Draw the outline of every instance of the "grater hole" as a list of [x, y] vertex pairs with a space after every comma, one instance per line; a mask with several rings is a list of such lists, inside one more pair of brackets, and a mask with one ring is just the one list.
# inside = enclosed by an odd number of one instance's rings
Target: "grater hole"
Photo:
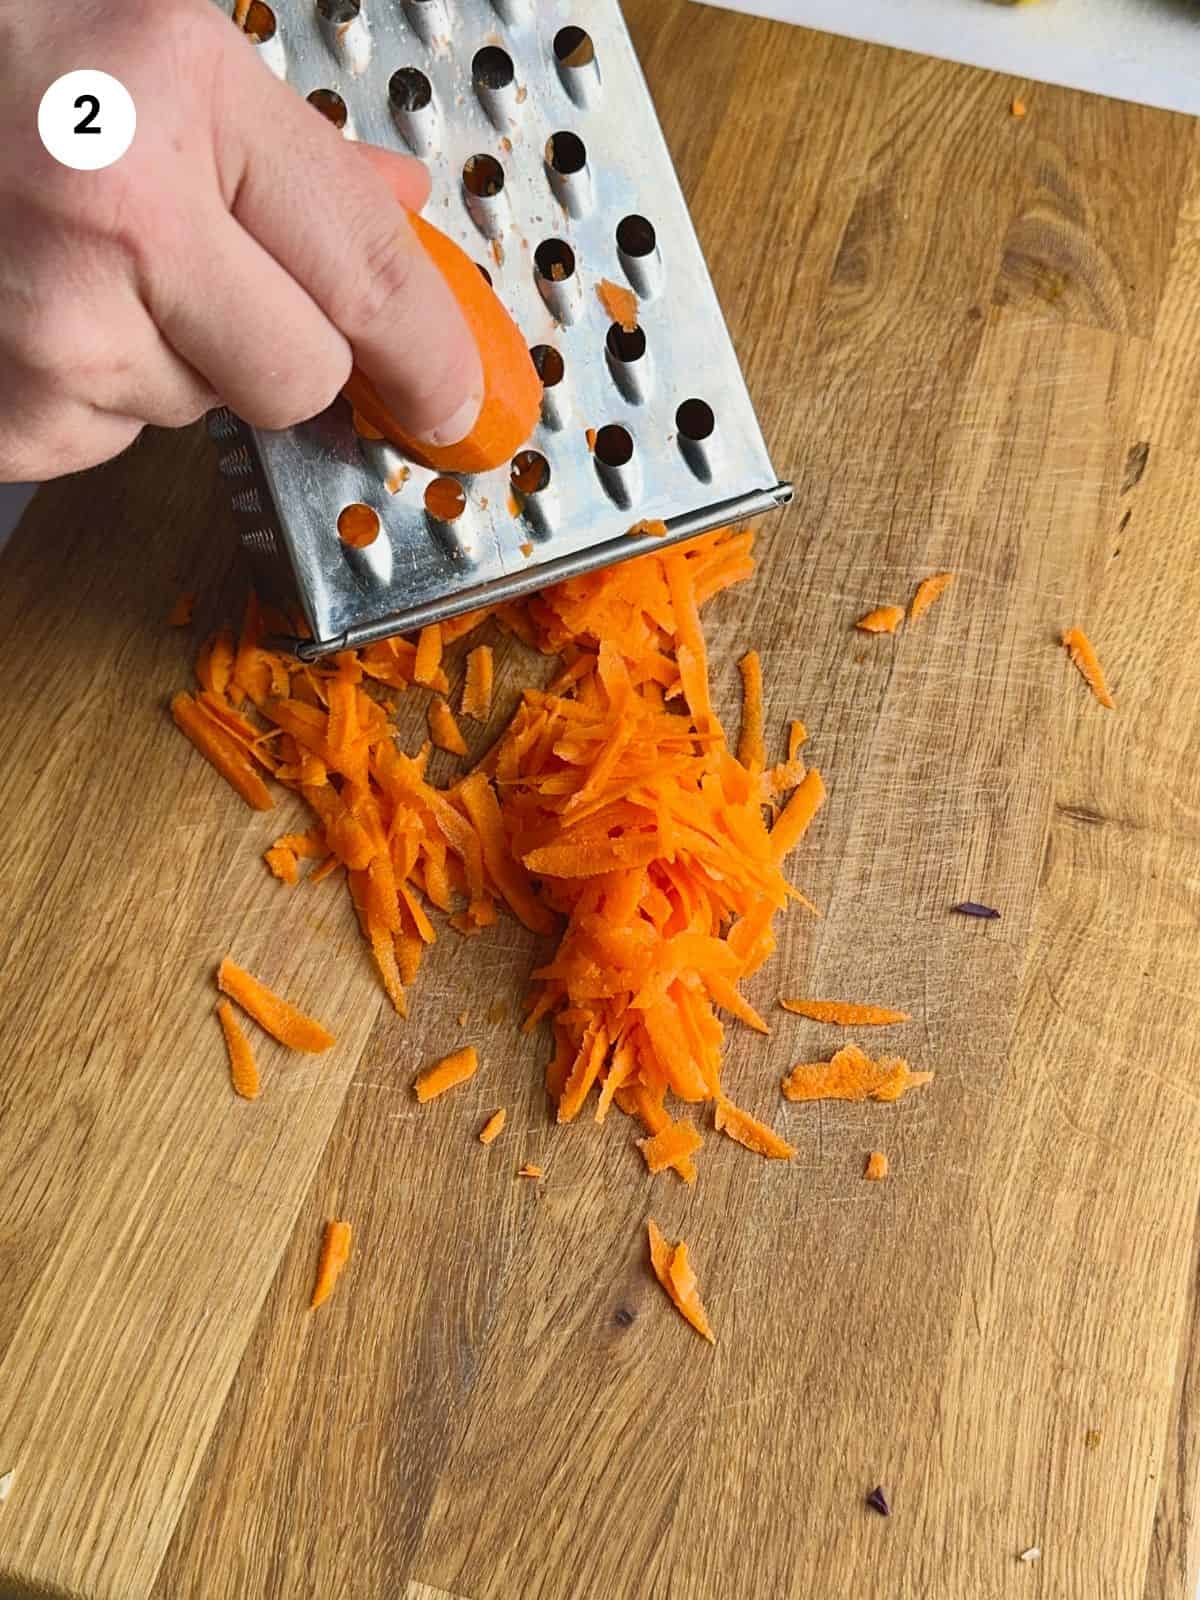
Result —
[[634, 447], [632, 437], [626, 428], [618, 424], [608, 424], [598, 430], [595, 440], [594, 453], [596, 460], [606, 466], [616, 468], [626, 466], [632, 459]]
[[565, 365], [561, 353], [552, 346], [542, 344], [533, 347], [530, 352], [533, 363], [544, 388], [551, 388], [558, 385], [564, 379]]
[[552, 282], [561, 282], [572, 277], [575, 271], [575, 255], [569, 244], [560, 239], [550, 239], [544, 241], [537, 246], [534, 257], [536, 270], [541, 277]]
[[489, 286], [493, 287], [493, 279], [488, 269], [481, 263], [476, 263], [479, 271]]
[[316, 0], [316, 8], [322, 19], [335, 24], [344, 24], [354, 21], [359, 15], [361, 8], [361, 0]]
[[468, 158], [463, 167], [463, 183], [468, 193], [477, 198], [493, 198], [502, 192], [505, 180], [503, 169], [495, 158], [487, 154], [476, 154]]
[[431, 517], [443, 522], [452, 522], [461, 517], [466, 509], [466, 495], [460, 483], [451, 477], [439, 476], [430, 481], [424, 492], [425, 509]]
[[590, 36], [585, 30], [577, 26], [569, 25], [559, 30], [554, 39], [554, 50], [556, 58], [562, 66], [572, 68], [580, 68], [588, 66], [594, 60], [595, 54], [594, 46]]
[[715, 430], [715, 415], [708, 403], [701, 399], [692, 397], [682, 402], [676, 412], [676, 426], [681, 437], [692, 442], [701, 443], [709, 439]]
[[388, 90], [390, 103], [395, 111], [402, 113], [418, 112], [428, 107], [432, 99], [432, 87], [426, 75], [415, 67], [405, 67], [394, 72], [389, 80]]
[[360, 501], [345, 506], [338, 515], [337, 528], [339, 536], [343, 543], [355, 549], [367, 548], [378, 537], [381, 527], [380, 518], [374, 509]]
[[617, 227], [616, 236], [618, 247], [623, 254], [632, 258], [644, 258], [654, 254], [656, 247], [656, 232], [651, 222], [641, 215], [632, 214], [623, 218]]
[[512, 59], [506, 51], [497, 46], [486, 46], [475, 54], [472, 64], [472, 78], [475, 88], [496, 91], [506, 88], [514, 81], [515, 71]]
[[244, 32], [261, 44], [268, 42], [275, 36], [277, 23], [273, 11], [263, 0], [251, 0], [244, 22]]
[[511, 468], [511, 482], [514, 490], [524, 496], [533, 495], [545, 489], [549, 485], [551, 474], [549, 463], [542, 454], [534, 450], [524, 450], [514, 458]]
[[339, 94], [332, 90], [319, 88], [312, 91], [307, 97], [308, 103], [312, 106], [335, 127], [340, 130], [345, 129], [348, 119], [348, 110], [345, 102]]
[[641, 360], [646, 352], [646, 336], [640, 325], [628, 330], [619, 323], [612, 323], [606, 337], [607, 350], [616, 361], [628, 364]]
[[569, 176], [578, 173], [586, 166], [587, 158], [586, 148], [582, 140], [575, 134], [569, 131], [561, 131], [551, 136], [547, 143], [545, 152], [547, 164], [556, 172], [564, 176]]

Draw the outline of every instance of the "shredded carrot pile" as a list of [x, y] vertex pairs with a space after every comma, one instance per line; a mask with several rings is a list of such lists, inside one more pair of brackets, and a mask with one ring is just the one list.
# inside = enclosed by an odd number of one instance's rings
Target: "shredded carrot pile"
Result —
[[223, 1000], [217, 1004], [217, 1013], [227, 1048], [232, 1086], [240, 1097], [252, 1100], [258, 1097], [260, 1090], [260, 1082], [257, 1067], [250, 1042], [242, 1028], [229, 1001]]
[[882, 1181], [887, 1177], [889, 1169], [889, 1161], [886, 1153], [879, 1151], [872, 1151], [869, 1155], [864, 1174], [864, 1178], [869, 1181]]
[[944, 572], [927, 578], [920, 583], [911, 602], [909, 612], [909, 621], [916, 621], [938, 598], [950, 585], [954, 580], [954, 573]]
[[191, 624], [196, 597], [195, 592], [186, 592], [179, 595], [172, 607], [167, 619], [168, 625], [174, 627], [185, 627]]
[[321, 1052], [331, 1047], [337, 1041], [322, 1025], [296, 1008], [226, 957], [220, 964], [217, 974], [218, 988], [233, 1000], [267, 1032], [288, 1048], [305, 1052]]
[[1062, 634], [1062, 643], [1097, 700], [1106, 708], [1113, 709], [1115, 704], [1107, 685], [1104, 673], [1092, 644], [1084, 631], [1074, 626]]
[[478, 1069], [478, 1057], [475, 1047], [468, 1046], [447, 1056], [420, 1074], [416, 1080], [415, 1089], [418, 1101], [425, 1103], [474, 1076]]
[[855, 626], [857, 630], [874, 633], [894, 633], [904, 618], [904, 608], [893, 605], [884, 605], [874, 609], [856, 621]]
[[814, 1021], [842, 1026], [899, 1024], [911, 1020], [908, 1013], [877, 1006], [842, 1002], [782, 998], [779, 1003], [783, 1009]]
[[711, 1343], [715, 1343], [715, 1337], [699, 1295], [696, 1277], [690, 1263], [686, 1244], [680, 1241], [673, 1249], [651, 1218], [647, 1222], [652, 1269], [659, 1282], [681, 1314], [695, 1330]]
[[316, 1308], [329, 1298], [344, 1267], [349, 1258], [352, 1235], [351, 1225], [343, 1220], [335, 1220], [327, 1223], [323, 1239], [316, 1279], [310, 1303], [311, 1308]]
[[806, 1101], [823, 1099], [896, 1101], [910, 1089], [931, 1082], [933, 1072], [912, 1072], [905, 1060], [898, 1058], [871, 1059], [854, 1044], [849, 1044], [836, 1053], [830, 1062], [798, 1063], [782, 1081], [783, 1094], [790, 1101]]
[[501, 1134], [507, 1119], [507, 1112], [506, 1108], [500, 1108], [487, 1120], [479, 1135], [479, 1141], [485, 1145], [490, 1145]]

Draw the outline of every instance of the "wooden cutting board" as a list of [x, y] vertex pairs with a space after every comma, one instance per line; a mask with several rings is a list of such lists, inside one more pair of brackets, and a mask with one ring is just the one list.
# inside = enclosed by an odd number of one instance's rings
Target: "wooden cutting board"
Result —
[[[444, 1600], [855, 1595], [931, 1600], [1190, 1596], [1196, 1575], [1197, 1206], [1200, 1201], [1200, 709], [1194, 507], [1200, 495], [1200, 167], [1194, 126], [1178, 118], [660, 0], [636, 0], [630, 17], [780, 470], [797, 482], [795, 506], [763, 533], [757, 577], [706, 612], [717, 688], [733, 713], [739, 652], [763, 651], [771, 736], [802, 715], [832, 796], [793, 864], [824, 918], [793, 916], [751, 994], [775, 1022], [769, 1041], [730, 1028], [728, 1074], [738, 1099], [797, 1142], [796, 1162], [769, 1165], [711, 1136], [696, 1189], [646, 1176], [625, 1125], [553, 1127], [538, 1082], [546, 1048], [511, 1022], [537, 950], [509, 924], [472, 943], [440, 939], [405, 1025], [383, 1006], [341, 886], [286, 891], [257, 858], [293, 813], [250, 814], [182, 742], [164, 711], [202, 632], [237, 613], [243, 582], [201, 433], [150, 437], [115, 465], [44, 489], [0, 563], [0, 1261], [0, 1471], [14, 1473], [0, 1513], [0, 1591], [131, 1600], [207, 1596]], [[780, 1072], [831, 1047], [829, 1033], [771, 1010], [780, 990], [903, 1005], [915, 1019], [884, 1041], [938, 1076], [900, 1106], [783, 1105]], [[335, 1025], [339, 1047], [310, 1063], [264, 1049], [265, 1094], [252, 1106], [229, 1095], [210, 976], [227, 949]], [[644, 1236], [647, 1214], [691, 1243], [719, 1341], [710, 1351], [673, 1314], [648, 1273]], [[890, 639], [856, 635], [852, 619], [944, 568], [958, 581], [922, 622]], [[460, 1039], [478, 1044], [485, 1066], [470, 1088], [419, 1111], [413, 1072]], [[353, 1219], [355, 1257], [332, 1302], [306, 1308], [321, 1226], [331, 1214]], [[1056, 642], [1076, 622], [1096, 639], [1118, 697], [1114, 713], [1092, 700]], [[494, 1105], [510, 1107], [509, 1132], [486, 1153], [473, 1135]], [[510, 649], [494, 731], [531, 670]], [[163, 625], [183, 588], [200, 591], [194, 630]], [[967, 896], [1001, 908], [997, 924], [949, 914]], [[888, 1182], [861, 1181], [871, 1148], [891, 1155]], [[862, 1503], [877, 1482], [894, 1505], [886, 1522]], [[411, 695], [401, 725], [416, 740], [425, 707]], [[514, 1178], [523, 1159], [547, 1168], [541, 1186]]]

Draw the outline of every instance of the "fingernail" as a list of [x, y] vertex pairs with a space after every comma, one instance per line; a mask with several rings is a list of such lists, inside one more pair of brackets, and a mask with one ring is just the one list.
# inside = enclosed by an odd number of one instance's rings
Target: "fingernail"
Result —
[[483, 397], [481, 389], [473, 389], [461, 406], [448, 418], [420, 435], [421, 441], [429, 445], [441, 447], [457, 444], [469, 434], [477, 421], [482, 405]]

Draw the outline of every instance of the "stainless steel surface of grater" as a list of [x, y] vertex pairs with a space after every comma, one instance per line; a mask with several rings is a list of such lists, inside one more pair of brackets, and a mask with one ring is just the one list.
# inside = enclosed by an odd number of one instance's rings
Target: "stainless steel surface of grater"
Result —
[[[304, 617], [297, 651], [311, 657], [424, 625], [645, 551], [651, 541], [628, 537], [641, 519], [665, 521], [667, 543], [774, 508], [792, 496], [773, 469], [641, 70], [616, 0], [276, 0], [273, 10], [255, 0], [250, 21], [263, 61], [354, 137], [418, 154], [430, 168], [434, 187], [425, 215], [474, 256], [528, 340], [546, 385], [541, 420], [519, 463], [530, 493], [515, 493], [509, 467], [458, 479], [462, 493], [430, 497], [439, 511], [463, 504], [459, 516], [432, 516], [425, 497], [437, 474], [407, 461], [385, 441], [360, 437], [344, 399], [308, 423], [279, 432], [251, 429], [225, 409], [209, 415], [238, 528], [262, 592], [290, 615]], [[638, 329], [630, 335], [614, 322], [597, 292], [605, 279], [637, 293]], [[338, 516], [350, 505], [368, 506], [379, 518], [379, 536], [360, 548], [339, 537]]]

